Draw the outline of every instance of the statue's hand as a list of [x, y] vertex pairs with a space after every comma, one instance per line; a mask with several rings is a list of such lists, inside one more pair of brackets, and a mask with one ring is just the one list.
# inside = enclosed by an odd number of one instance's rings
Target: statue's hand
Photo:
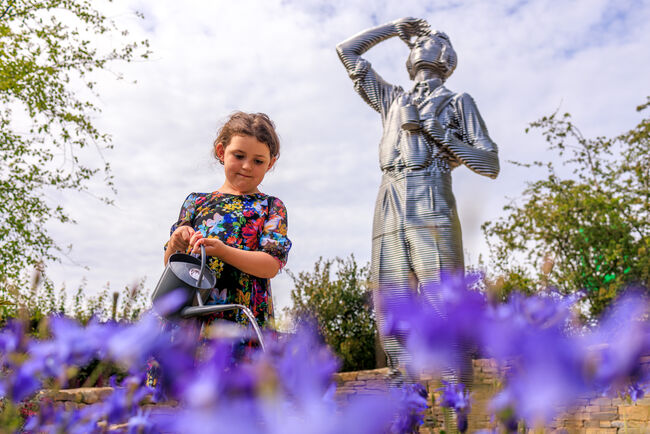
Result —
[[405, 17], [394, 21], [393, 23], [401, 40], [405, 42], [410, 48], [412, 45], [411, 38], [414, 37], [424, 36], [431, 33], [431, 29], [429, 23], [424, 19], [409, 17]]

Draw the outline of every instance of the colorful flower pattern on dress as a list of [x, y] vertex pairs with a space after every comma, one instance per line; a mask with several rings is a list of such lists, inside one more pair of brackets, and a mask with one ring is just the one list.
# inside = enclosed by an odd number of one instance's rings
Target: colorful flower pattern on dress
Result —
[[[218, 192], [210, 193], [192, 193], [185, 199], [180, 212], [178, 221], [172, 225], [171, 232], [182, 225], [188, 225], [207, 238], [217, 238], [229, 246], [245, 250], [266, 252], [278, 260], [280, 267], [285, 266], [291, 243], [287, 236], [287, 211], [281, 200], [261, 193], [246, 195], [235, 195]], [[215, 274], [217, 278], [216, 284], [206, 304], [235, 303], [245, 305], [251, 309], [260, 326], [265, 326], [273, 316], [272, 296], [269, 279], [260, 278], [243, 272], [215, 257], [209, 257], [208, 266]], [[222, 318], [246, 324], [246, 317], [239, 312], [218, 314], [207, 321]]]

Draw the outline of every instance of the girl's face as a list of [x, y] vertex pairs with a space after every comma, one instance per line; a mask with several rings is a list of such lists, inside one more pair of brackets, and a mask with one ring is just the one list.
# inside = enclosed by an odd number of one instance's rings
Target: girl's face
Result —
[[269, 147], [252, 136], [242, 135], [236, 135], [231, 138], [230, 142], [226, 147], [221, 142], [216, 145], [216, 156], [223, 161], [226, 180], [220, 191], [233, 194], [250, 194], [259, 192], [258, 187], [263, 180], [266, 173], [275, 163], [276, 158], [271, 158]]

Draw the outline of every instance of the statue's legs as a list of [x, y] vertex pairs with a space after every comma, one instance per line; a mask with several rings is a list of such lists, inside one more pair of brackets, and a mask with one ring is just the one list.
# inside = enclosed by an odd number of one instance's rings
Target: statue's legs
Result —
[[[440, 272], [462, 272], [463, 267], [462, 243], [459, 224], [457, 230], [445, 225], [425, 228], [411, 228], [406, 231], [406, 239], [409, 240], [411, 264], [418, 281], [420, 289], [429, 284], [440, 282]], [[472, 383], [473, 371], [471, 357], [471, 349], [463, 346], [454, 348], [453, 353], [458, 356], [454, 363], [455, 367], [447, 369], [442, 373], [442, 378], [447, 381], [456, 382], [460, 381], [469, 389]], [[429, 290], [421, 291], [430, 303], [435, 307], [440, 304], [439, 293]], [[454, 318], [446, 318], [450, 321], [454, 321]]]
[[[412, 285], [414, 275], [410, 267], [406, 248], [396, 248], [404, 245], [404, 232], [394, 232], [375, 239], [373, 243], [373, 257], [371, 269], [372, 281], [375, 287], [373, 292], [377, 323], [380, 334], [380, 340], [387, 356], [389, 368], [394, 371], [405, 366], [409, 361], [408, 354], [403, 346], [404, 336], [386, 336], [383, 332], [385, 324], [385, 311], [390, 309], [394, 306], [385, 304], [399, 302], [399, 298], [406, 297], [415, 289]], [[383, 296], [390, 294], [390, 300]]]
[[[375, 211], [371, 277], [375, 289], [375, 301], [378, 325], [381, 331], [384, 324], [384, 310], [389, 309], [381, 294], [390, 292], [391, 300], [396, 300], [412, 291], [418, 291], [428, 284], [440, 282], [441, 272], [462, 272], [464, 267], [461, 231], [451, 187], [451, 174], [424, 170], [385, 174], [378, 197]], [[389, 366], [394, 369], [402, 367], [409, 362], [409, 355], [403, 346], [404, 336], [384, 336], [380, 334], [382, 344], [388, 357]], [[461, 381], [470, 387], [472, 379], [471, 359], [467, 348], [458, 348], [459, 359], [456, 364], [458, 368], [451, 368], [442, 374], [447, 381]], [[435, 308], [440, 302], [437, 292], [425, 291], [426, 298]]]
[[[376, 203], [373, 227], [373, 234], [371, 268], [371, 281], [374, 287], [374, 300], [377, 323], [380, 334], [380, 340], [388, 359], [388, 365], [393, 372], [408, 363], [408, 355], [403, 345], [403, 336], [386, 336], [383, 332], [385, 324], [385, 317], [384, 312], [393, 308], [385, 304], [406, 296], [417, 288], [415, 276], [411, 267], [404, 231], [404, 206], [406, 199], [406, 191], [405, 186], [400, 180], [399, 175], [385, 174], [380, 189]], [[382, 295], [390, 292], [391, 299], [387, 300]]]

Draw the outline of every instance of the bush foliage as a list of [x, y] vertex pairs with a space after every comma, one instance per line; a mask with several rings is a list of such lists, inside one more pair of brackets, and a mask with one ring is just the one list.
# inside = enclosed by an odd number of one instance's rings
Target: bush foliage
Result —
[[0, 326], [15, 317], [30, 324], [30, 330], [37, 334], [42, 320], [50, 315], [66, 316], [86, 325], [93, 318], [102, 321], [109, 320], [123, 322], [136, 322], [140, 317], [150, 306], [150, 290], [144, 287], [144, 278], [130, 286], [126, 286], [120, 291], [112, 291], [108, 285], [104, 289], [93, 295], [89, 295], [89, 291], [83, 283], [71, 294], [65, 287], [56, 289], [52, 281], [44, 277], [37, 271], [34, 275], [31, 287], [27, 289], [12, 285], [7, 287], [9, 297], [0, 303]]
[[291, 293], [293, 305], [287, 312], [297, 321], [315, 321], [325, 341], [336, 355], [342, 360], [342, 371], [369, 369], [375, 368], [375, 340], [376, 330], [374, 313], [371, 307], [371, 294], [368, 286], [369, 274], [369, 265], [360, 267], [352, 255], [345, 259], [338, 258], [325, 260], [321, 258], [315, 263], [313, 272], [289, 273], [295, 286]]
[[[530, 165], [516, 163], [527, 167], [536, 166], [546, 168], [546, 178], [528, 184], [520, 199], [504, 207], [505, 217], [483, 224], [483, 230], [488, 240], [496, 273], [504, 276], [504, 288], [506, 294], [515, 289], [522, 291], [535, 292], [541, 288], [551, 286], [566, 294], [584, 291], [588, 302], [588, 317], [594, 318], [627, 286], [635, 284], [648, 287], [650, 275], [650, 163], [650, 119], [646, 117], [634, 128], [614, 138], [600, 137], [587, 139], [572, 122], [569, 114], [560, 115], [556, 113], [531, 124], [532, 128], [541, 129], [550, 150], [557, 158], [547, 162], [535, 162]], [[650, 100], [636, 109], [641, 111], [650, 105]], [[568, 175], [562, 176], [566, 169], [570, 170]], [[518, 261], [522, 253], [526, 260]]]

